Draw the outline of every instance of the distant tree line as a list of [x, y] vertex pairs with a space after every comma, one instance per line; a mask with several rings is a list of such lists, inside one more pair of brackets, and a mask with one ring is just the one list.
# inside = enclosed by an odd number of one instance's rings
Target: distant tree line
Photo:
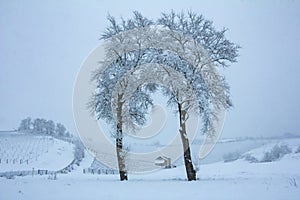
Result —
[[61, 140], [69, 142], [74, 144], [74, 159], [73, 164], [77, 164], [78, 166], [80, 162], [81, 162], [85, 155], [84, 150], [85, 149], [83, 144], [82, 143], [79, 139], [68, 132], [63, 124], [59, 123], [55, 123], [54, 121], [41, 118], [31, 119], [30, 117], [26, 117], [28, 118], [23, 119], [20, 124], [18, 128], [18, 131], [28, 133], [47, 135], [54, 137]]
[[72, 135], [68, 132], [63, 124], [59, 123], [55, 123], [55, 122], [51, 120], [47, 120], [42, 118], [30, 119], [32, 118], [28, 117], [24, 119], [23, 119], [20, 124], [18, 130], [19, 131], [28, 132], [38, 134], [42, 134], [49, 135], [57, 137], [72, 137]]

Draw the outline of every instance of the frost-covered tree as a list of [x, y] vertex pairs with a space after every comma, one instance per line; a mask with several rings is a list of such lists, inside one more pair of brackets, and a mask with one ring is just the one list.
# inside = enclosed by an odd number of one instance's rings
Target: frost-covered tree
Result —
[[[120, 78], [128, 69], [137, 67], [139, 64], [139, 59], [143, 56], [143, 51], [139, 39], [139, 35], [131, 35], [135, 38], [137, 49], [137, 51], [131, 54], [127, 54], [126, 49], [119, 49], [119, 44], [127, 37], [119, 33], [137, 28], [147, 27], [153, 23], [152, 21], [144, 17], [138, 12], [134, 12], [133, 18], [128, 20], [122, 19], [122, 24], [117, 24], [115, 18], [109, 15], [107, 18], [111, 24], [102, 35], [101, 38], [107, 41], [108, 50], [106, 53], [106, 60], [102, 61], [100, 68], [95, 74], [94, 79], [98, 82], [97, 86], [97, 90], [91, 103], [92, 111], [95, 112], [99, 119], [104, 119], [107, 123], [111, 124], [115, 132], [114, 134], [116, 145], [117, 158], [120, 176], [120, 181], [128, 180], [125, 159], [126, 152], [123, 146], [123, 139], [124, 135], [123, 130], [123, 121], [122, 114], [124, 98], [126, 98], [123, 92], [128, 86], [128, 80], [124, 79], [120, 82], [118, 82]], [[132, 115], [132, 119], [136, 121], [137, 124], [142, 124], [146, 120], [142, 120], [146, 113], [137, 114], [136, 109], [133, 108]], [[152, 101], [147, 94], [141, 91], [136, 94], [143, 95], [142, 100], [150, 103], [136, 104], [136, 105], [145, 106], [146, 111], [148, 106], [150, 106]], [[115, 99], [112, 99], [112, 94], [115, 88], [116, 84], [121, 88], [122, 88]], [[116, 115], [115, 117], [111, 107], [112, 101], [115, 102]], [[117, 53], [121, 50], [123, 53]]]
[[41, 129], [40, 133], [43, 134], [47, 134], [47, 120], [42, 118], [41, 117], [40, 122]]
[[211, 63], [212, 62], [216, 65], [223, 67], [228, 67], [232, 63], [237, 61], [239, 46], [227, 39], [225, 36], [227, 29], [225, 28], [219, 31], [213, 26], [213, 22], [204, 18], [204, 16], [195, 13], [191, 11], [187, 12], [175, 13], [173, 10], [169, 13], [162, 13], [162, 16], [158, 19], [158, 24], [172, 31], [177, 31], [191, 37], [201, 45], [209, 54], [210, 59], [208, 63], [203, 62], [200, 67]]
[[[198, 107], [200, 112], [205, 113], [210, 112], [210, 105], [208, 104], [204, 105], [202, 100], [203, 96], [201, 93], [205, 92], [212, 106], [217, 109], [222, 108], [226, 109], [232, 106], [232, 104], [229, 98], [229, 89], [224, 78], [219, 75], [213, 65], [216, 66], [227, 67], [231, 63], [236, 62], [239, 46], [226, 39], [225, 35], [226, 29], [219, 31], [215, 29], [212, 22], [206, 19], [201, 15], [191, 12], [186, 13], [182, 12], [177, 14], [173, 11], [170, 13], [163, 13], [161, 17], [158, 21], [158, 24], [169, 30], [171, 34], [170, 36], [179, 44], [180, 50], [176, 52], [181, 56], [180, 52], [190, 47], [188, 37], [182, 37], [182, 34], [191, 38], [202, 47], [208, 55], [199, 54], [197, 51], [190, 51], [190, 55], [192, 55], [192, 69], [187, 65], [178, 67], [183, 67], [184, 74], [191, 82], [194, 87], [198, 102]], [[171, 96], [171, 100], [177, 104], [179, 114], [180, 126], [180, 132], [182, 140], [184, 152], [184, 158], [188, 179], [189, 180], [196, 180], [196, 175], [192, 161], [186, 130], [186, 125], [185, 123], [189, 116], [189, 114], [193, 109], [195, 101], [187, 99], [180, 100], [180, 96], [173, 94]], [[206, 115], [202, 115], [204, 118], [204, 133], [209, 134], [209, 133], [214, 134], [214, 133], [213, 126], [209, 124], [212, 123], [214, 117], [217, 117], [214, 112]], [[194, 82], [200, 79], [194, 79], [194, 78], [203, 76], [207, 88], [199, 87]]]
[[18, 130], [21, 131], [30, 131], [31, 129], [31, 119], [32, 118], [28, 117], [27, 118], [22, 120], [19, 126]]
[[55, 134], [60, 137], [63, 137], [65, 135], [66, 129], [64, 125], [60, 123], [57, 123], [56, 126], [55, 130]]
[[84, 157], [84, 146], [81, 142], [80, 140], [76, 140], [75, 143], [74, 156], [77, 161], [81, 161]]
[[33, 133], [43, 133], [44, 125], [44, 120], [40, 118], [38, 118], [34, 120], [32, 124], [33, 126]]
[[55, 124], [52, 120], [48, 120], [45, 124], [45, 130], [46, 134], [50, 135], [54, 135], [55, 131]]
[[[102, 36], [105, 41], [106, 56], [94, 77], [98, 84], [93, 100], [92, 107], [99, 119], [104, 119], [115, 127], [116, 133], [116, 147], [121, 180], [127, 180], [127, 176], [123, 154], [122, 142], [124, 127], [132, 132], [136, 128], [135, 124], [141, 124], [145, 122], [145, 115], [152, 101], [149, 96], [149, 85], [154, 91], [157, 85], [152, 83], [157, 81], [166, 87], [165, 93], [169, 98], [170, 104], [175, 104], [179, 114], [180, 128], [185, 164], [188, 180], [196, 180], [196, 174], [192, 160], [186, 126], [186, 122], [192, 112], [199, 114], [203, 121], [203, 128], [202, 132], [211, 135], [215, 134], [213, 122], [217, 117], [215, 110], [222, 108], [228, 108], [232, 105], [229, 96], [229, 91], [224, 77], [220, 76], [215, 66], [227, 66], [232, 62], [236, 61], [238, 46], [226, 39], [224, 34], [226, 30], [216, 31], [211, 22], [204, 19], [202, 15], [198, 15], [191, 12], [178, 14], [173, 13], [165, 14], [155, 23], [145, 18], [140, 13], [134, 12], [134, 18], [126, 21], [123, 18], [120, 24], [112, 17], [107, 17], [111, 24]], [[146, 73], [142, 76], [142, 69], [138, 66], [147, 66]], [[185, 79], [187, 83], [182, 84], [177, 78], [181, 80]], [[166, 77], [165, 81], [161, 79], [162, 73]], [[154, 74], [165, 68], [165, 72]], [[178, 77], [174, 70], [182, 75]], [[157, 80], [150, 79], [157, 76]], [[140, 84], [135, 83], [142, 80]], [[169, 79], [173, 77], [174, 81]]]
[[66, 137], [71, 138], [72, 136], [70, 132], [68, 130], [65, 134]]
[[41, 118], [37, 118], [33, 120], [29, 117], [26, 117], [28, 118], [22, 120], [19, 126], [18, 130], [21, 131], [25, 131], [37, 134], [45, 134], [53, 136], [59, 136], [59, 137], [63, 136], [71, 138], [72, 136], [66, 129], [64, 125], [60, 123], [54, 124], [56, 123], [52, 120], [48, 120]]

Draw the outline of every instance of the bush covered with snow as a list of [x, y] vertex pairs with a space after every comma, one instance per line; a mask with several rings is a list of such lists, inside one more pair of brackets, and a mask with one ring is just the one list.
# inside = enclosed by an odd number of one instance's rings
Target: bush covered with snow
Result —
[[300, 146], [298, 146], [298, 149], [294, 152], [296, 153], [300, 153]]
[[283, 157], [283, 156], [292, 152], [292, 150], [286, 145], [280, 145], [280, 146], [276, 144], [270, 151], [264, 153], [264, 155], [261, 161], [262, 162], [272, 162], [278, 160]]
[[245, 160], [251, 163], [256, 163], [260, 161], [255, 157], [253, 155], [247, 154], [246, 154], [244, 157]]
[[293, 152], [292, 147], [285, 144], [275, 144], [269, 145], [269, 144], [265, 146], [248, 152], [241, 156], [240, 157], [251, 163], [255, 163], [270, 162], [276, 161], [280, 159], [287, 154], [289, 154]]

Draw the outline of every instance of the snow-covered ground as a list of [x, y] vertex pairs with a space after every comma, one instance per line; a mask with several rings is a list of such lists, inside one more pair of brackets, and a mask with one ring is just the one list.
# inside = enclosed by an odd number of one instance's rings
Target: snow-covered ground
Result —
[[[199, 180], [191, 182], [187, 182], [185, 178], [185, 170], [183, 166], [170, 169], [164, 169], [153, 173], [143, 174], [129, 174], [129, 181], [120, 183], [118, 175], [101, 175], [83, 174], [82, 170], [90, 166], [93, 160], [90, 156], [86, 156], [79, 166], [75, 170], [68, 174], [59, 174], [56, 180], [49, 179], [49, 176], [34, 176], [16, 177], [13, 179], [0, 178], [0, 199], [28, 199], [32, 200], [37, 199], [70, 199], [74, 200], [78, 199], [128, 199], [132, 200], [145, 199], [229, 199], [287, 199], [291, 200], [300, 198], [300, 154], [298, 151], [300, 144], [300, 139], [295, 138], [282, 140], [280, 142], [272, 140], [241, 154], [240, 158], [232, 162], [225, 162], [221, 161], [207, 164], [202, 164], [198, 173]], [[272, 162], [250, 162], [245, 159], [245, 155], [250, 155], [258, 159], [267, 152], [271, 152], [273, 147], [277, 145], [285, 145], [292, 151]]]
[[59, 170], [65, 167], [73, 161], [74, 157], [73, 153], [74, 149], [74, 145], [64, 141], [56, 139], [50, 136], [40, 135], [36, 135], [25, 133], [0, 133], [0, 172], [27, 170], [38, 169], [46, 169], [50, 171], [54, 171]]

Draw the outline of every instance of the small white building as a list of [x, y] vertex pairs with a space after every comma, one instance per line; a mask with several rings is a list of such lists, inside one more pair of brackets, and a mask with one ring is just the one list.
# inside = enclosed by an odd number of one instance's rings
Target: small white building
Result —
[[155, 162], [155, 165], [167, 168], [171, 168], [171, 158], [169, 158], [164, 156], [160, 156], [156, 158], [154, 164]]

